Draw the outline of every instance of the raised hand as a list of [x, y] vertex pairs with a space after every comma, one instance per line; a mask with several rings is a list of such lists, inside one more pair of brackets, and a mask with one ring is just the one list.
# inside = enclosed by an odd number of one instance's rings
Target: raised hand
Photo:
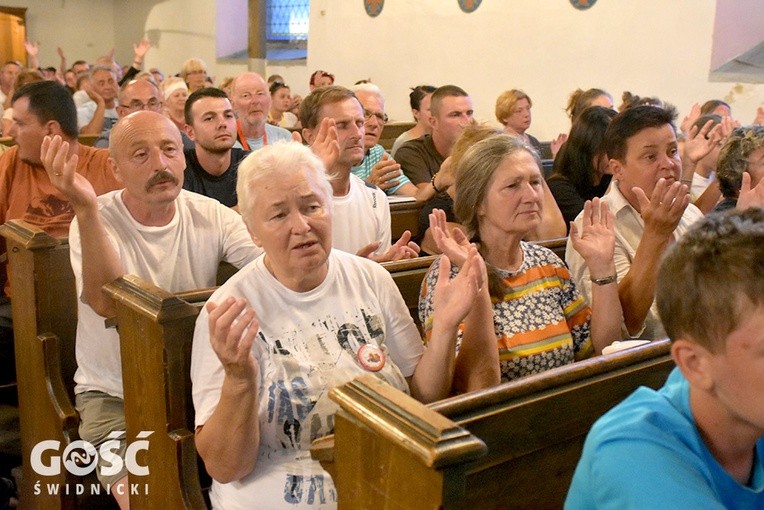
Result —
[[325, 117], [320, 124], [318, 132], [311, 146], [311, 150], [322, 160], [326, 169], [331, 170], [339, 157], [340, 149], [338, 138], [338, 134], [335, 121], [331, 118]]
[[712, 151], [714, 147], [718, 146], [723, 137], [722, 131], [724, 128], [721, 122], [714, 127], [714, 120], [709, 120], [701, 127], [693, 126], [691, 127], [684, 145], [684, 154], [687, 159], [694, 164], [698, 162]]
[[34, 42], [26, 40], [24, 42], [25, 49], [27, 53], [30, 57], [36, 58], [39, 53], [39, 42]]
[[485, 263], [473, 245], [469, 250], [465, 261], [457, 276], [450, 280], [451, 262], [447, 256], [441, 256], [438, 277], [433, 296], [433, 321], [440, 321], [445, 327], [455, 327], [462, 322], [471, 309], [478, 295], [487, 283]]
[[397, 179], [401, 174], [400, 165], [386, 153], [384, 153], [381, 160], [373, 167], [367, 181], [384, 191], [396, 186], [400, 183]]
[[756, 125], [764, 124], [764, 104], [763, 106], [759, 106], [756, 111], [756, 114], [754, 119], [753, 124]]
[[446, 255], [452, 263], [461, 268], [466, 261], [471, 245], [463, 231], [456, 227], [449, 231], [445, 211], [436, 208], [429, 214], [430, 227], [433, 238], [440, 252]]
[[41, 146], [41, 160], [51, 182], [67, 199], [75, 209], [94, 206], [96, 202], [96, 194], [91, 183], [83, 176], [76, 172], [78, 161], [77, 153], [69, 156], [70, 144], [62, 139], [58, 134], [54, 136], [45, 136]]
[[89, 80], [82, 81], [81, 90], [85, 91], [89, 98], [94, 101], [98, 105], [105, 104], [104, 98], [98, 93], [94, 90]]
[[691, 108], [690, 113], [684, 117], [680, 125], [680, 131], [686, 135], [690, 135], [689, 134], [690, 129], [701, 114], [701, 107], [699, 103], [695, 103]]
[[614, 265], [615, 231], [613, 217], [606, 203], [595, 197], [593, 200], [585, 202], [583, 213], [581, 229], [575, 223], [571, 222], [570, 238], [573, 247], [582, 257], [589, 268], [592, 275], [604, 277], [614, 273]]
[[560, 133], [557, 138], [551, 141], [550, 145], [550, 149], [552, 154], [552, 158], [554, 159], [564, 143], [567, 141], [568, 135], [564, 133]]
[[259, 324], [254, 310], [248, 306], [246, 300], [230, 297], [221, 303], [208, 302], [205, 306], [208, 313], [208, 324], [209, 336], [212, 347], [222, 364], [226, 375], [238, 379], [249, 382], [257, 381], [259, 370], [258, 365], [252, 353], [252, 346], [259, 329]]
[[742, 182], [736, 207], [741, 210], [753, 207], [764, 208], [764, 178], [760, 180], [755, 187], [751, 188], [751, 183], [752, 181], [751, 174], [746, 171], [742, 175]]
[[689, 188], [677, 181], [669, 185], [667, 179], [661, 178], [655, 185], [652, 195], [649, 199], [641, 188], [637, 187], [632, 188], [640, 207], [640, 214], [645, 224], [645, 230], [650, 229], [659, 234], [668, 236], [673, 233], [690, 201]]
[[144, 37], [137, 43], [133, 44], [135, 60], [142, 62], [145, 55], [151, 47], [151, 43], [148, 39]]

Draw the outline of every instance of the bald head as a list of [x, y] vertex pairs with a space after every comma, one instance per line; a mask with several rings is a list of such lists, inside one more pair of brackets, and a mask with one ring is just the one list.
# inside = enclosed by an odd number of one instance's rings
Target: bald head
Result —
[[110, 132], [109, 143], [110, 154], [112, 158], [118, 159], [120, 153], [128, 149], [141, 134], [149, 132], [158, 132], [163, 134], [161, 135], [169, 140], [177, 141], [178, 146], [182, 148], [182, 141], [180, 132], [168, 117], [156, 112], [147, 110], [139, 110], [120, 119], [113, 127]]
[[235, 78], [234, 79], [231, 84], [231, 90], [232, 94], [236, 93], [237, 89], [251, 88], [252, 86], [263, 87], [266, 91], [268, 87], [267, 83], [262, 76], [254, 72], [245, 72]]
[[147, 80], [140, 79], [130, 81], [122, 87], [119, 93], [118, 100], [117, 112], [120, 118], [124, 117], [134, 112], [144, 109], [156, 112], [161, 112], [162, 102], [162, 94], [159, 89], [153, 82]]

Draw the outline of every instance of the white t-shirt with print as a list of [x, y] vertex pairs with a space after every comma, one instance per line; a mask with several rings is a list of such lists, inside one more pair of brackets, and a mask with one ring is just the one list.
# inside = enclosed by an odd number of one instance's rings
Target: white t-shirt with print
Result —
[[[313, 440], [333, 432], [336, 404], [327, 398], [329, 390], [367, 372], [356, 357], [365, 344], [372, 344], [385, 354], [386, 362], [376, 375], [401, 390], [408, 391], [405, 378], [412, 375], [424, 350], [420, 336], [402, 298], [389, 273], [377, 263], [333, 249], [329, 257], [328, 273], [323, 283], [311, 291], [300, 293], [287, 289], [268, 271], [263, 256], [238, 272], [209, 299], [220, 302], [230, 296], [245, 298], [257, 314], [260, 329], [252, 349], [260, 370], [258, 405], [261, 444], [255, 470], [239, 481], [226, 484], [213, 482], [211, 496], [214, 508], [238, 509], [263, 508], [336, 508], [336, 495], [331, 478], [310, 456], [309, 447]], [[192, 351], [191, 375], [197, 427], [204, 425], [217, 407], [224, 377], [223, 368], [210, 343], [206, 310], [197, 319]]]

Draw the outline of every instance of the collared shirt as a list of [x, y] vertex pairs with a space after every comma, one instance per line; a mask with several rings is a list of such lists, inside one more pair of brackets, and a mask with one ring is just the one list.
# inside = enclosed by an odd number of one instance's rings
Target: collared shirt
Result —
[[[629, 272], [644, 231], [644, 222], [640, 214], [627, 200], [620, 191], [617, 180], [611, 187], [608, 193], [603, 196], [602, 201], [606, 203], [614, 216], [615, 232], [616, 237], [614, 259], [617, 274], [619, 282]], [[566, 249], [566, 260], [573, 278], [587, 300], [591, 303], [591, 283], [589, 270], [580, 254], [573, 247], [569, 238]], [[659, 319], [654, 299], [641, 329], [634, 337], [653, 339], [664, 337], [665, 333]], [[674, 232], [675, 239], [681, 238], [694, 223], [704, 217], [702, 213], [694, 204], [689, 204], [685, 210]], [[582, 221], [583, 212], [576, 217], [575, 222], [580, 232]], [[624, 325], [623, 330], [625, 335], [626, 330]], [[662, 254], [654, 254], [658, 257]]]

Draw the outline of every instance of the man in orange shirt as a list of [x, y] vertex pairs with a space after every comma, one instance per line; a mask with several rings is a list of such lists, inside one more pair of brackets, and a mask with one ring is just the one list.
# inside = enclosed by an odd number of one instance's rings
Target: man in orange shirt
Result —
[[[11, 219], [20, 219], [46, 230], [51, 236], [68, 236], [69, 225], [74, 217], [74, 212], [68, 201], [51, 183], [40, 158], [41, 147], [44, 136], [57, 134], [70, 143], [70, 153], [78, 156], [77, 172], [90, 181], [98, 195], [122, 187], [107, 164], [108, 150], [83, 146], [78, 143], [77, 112], [71, 95], [65, 87], [53, 81], [43, 81], [25, 85], [14, 93], [12, 100], [14, 122], [8, 134], [16, 140], [16, 145], [0, 155], [0, 225]], [[5, 295], [0, 295], [0, 352], [5, 360], [13, 360], [10, 337], [11, 319], [9, 296], [10, 292], [6, 270], [5, 239], [0, 237], [0, 257], [3, 261], [0, 267], [0, 280], [4, 285]], [[11, 361], [10, 372], [3, 370], [9, 377], [13, 377]]]

